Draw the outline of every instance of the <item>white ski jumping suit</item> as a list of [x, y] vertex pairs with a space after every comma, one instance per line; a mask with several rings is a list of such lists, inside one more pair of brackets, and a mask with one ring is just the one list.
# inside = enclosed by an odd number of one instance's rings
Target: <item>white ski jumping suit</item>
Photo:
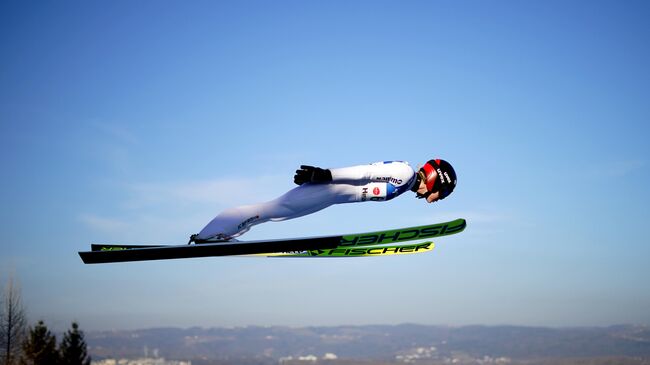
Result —
[[386, 161], [367, 165], [330, 169], [332, 176], [332, 181], [328, 183], [305, 183], [293, 189], [276, 199], [263, 203], [243, 206], [227, 209], [214, 218], [198, 235], [198, 239], [230, 239], [241, 235], [246, 232], [254, 225], [270, 221], [280, 221], [295, 218], [316, 212], [334, 204], [370, 201], [384, 201], [389, 200], [412, 188], [415, 183], [417, 174], [407, 162], [397, 161]]

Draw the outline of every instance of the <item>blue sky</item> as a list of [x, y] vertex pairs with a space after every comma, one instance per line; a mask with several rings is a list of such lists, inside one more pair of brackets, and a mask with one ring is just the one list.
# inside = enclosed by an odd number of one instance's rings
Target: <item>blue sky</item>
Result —
[[[420, 323], [427, 324], [512, 324], [550, 326], [599, 326], [623, 323], [650, 324], [650, 239], [645, 229], [648, 218], [650, 90], [649, 5], [643, 1], [332, 1], [230, 2], [198, 1], [26, 2], [6, 1], [0, 4], [0, 184], [0, 280], [13, 275], [20, 284], [29, 316], [62, 330], [77, 319], [84, 329], [122, 329], [161, 326], [319, 325]], [[437, 155], [454, 163], [459, 185], [450, 199], [429, 206], [407, 195], [390, 202], [337, 206], [301, 219], [256, 226], [242, 240], [347, 233], [411, 226], [462, 217], [469, 221], [465, 233], [439, 239], [430, 254], [368, 259], [301, 260], [222, 258], [84, 266], [76, 254], [94, 242], [182, 244], [223, 208], [272, 199], [293, 187], [293, 171], [301, 164], [338, 167], [388, 160], [405, 160], [416, 166]]]

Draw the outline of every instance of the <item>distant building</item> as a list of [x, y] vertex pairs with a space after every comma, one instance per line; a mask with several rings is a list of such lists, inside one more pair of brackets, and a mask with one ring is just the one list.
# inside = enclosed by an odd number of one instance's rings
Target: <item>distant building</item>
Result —
[[191, 361], [174, 361], [166, 360], [163, 358], [142, 358], [138, 359], [107, 359], [96, 361], [92, 361], [90, 365], [191, 365]]
[[309, 355], [305, 356], [302, 356], [298, 357], [299, 362], [300, 361], [315, 362], [319, 359], [314, 355]]

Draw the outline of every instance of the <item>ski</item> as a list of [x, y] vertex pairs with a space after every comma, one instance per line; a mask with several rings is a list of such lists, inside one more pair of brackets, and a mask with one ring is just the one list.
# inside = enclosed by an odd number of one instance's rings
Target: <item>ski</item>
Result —
[[[465, 219], [458, 219], [451, 221], [442, 223], [384, 231], [356, 234], [339, 236], [341, 237], [340, 246], [344, 247], [364, 245], [379, 245], [402, 241], [414, 240], [424, 238], [431, 238], [458, 233], [465, 229], [466, 223]], [[91, 251], [114, 251], [130, 249], [162, 247], [173, 247], [169, 245], [134, 245], [112, 244], [91, 244]], [[242, 243], [248, 243], [245, 241], [239, 241]], [[222, 244], [227, 242], [219, 242]], [[247, 241], [252, 243], [253, 241]]]
[[165, 246], [157, 245], [133, 245], [93, 244], [90, 251], [78, 253], [85, 264], [173, 259], [221, 256], [228, 256], [307, 251], [382, 245], [420, 239], [427, 239], [459, 233], [465, 229], [467, 222], [463, 219], [457, 219], [449, 222], [367, 233], [304, 238], [234, 242], [219, 242], [188, 245]]
[[332, 249], [323, 249], [295, 252], [272, 253], [255, 255], [266, 257], [298, 257], [302, 258], [307, 257], [317, 257], [321, 258], [338, 257], [371, 257], [423, 253], [431, 251], [435, 246], [433, 242], [422, 242], [417, 244], [407, 245], [379, 246], [370, 246], [350, 248], [345, 248], [339, 247]]

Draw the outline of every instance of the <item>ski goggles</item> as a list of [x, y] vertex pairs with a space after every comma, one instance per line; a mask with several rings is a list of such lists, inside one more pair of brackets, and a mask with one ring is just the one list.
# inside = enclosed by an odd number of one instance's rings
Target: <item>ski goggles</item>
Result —
[[[428, 198], [432, 194], [438, 192], [439, 194], [438, 200], [441, 200], [445, 198], [450, 195], [453, 190], [453, 186], [442, 183], [440, 174], [438, 174], [432, 185], [430, 190], [423, 194], [416, 193], [416, 197], [420, 199], [424, 199]], [[425, 174], [421, 171], [417, 172], [419, 173], [421, 179], [425, 179]]]

